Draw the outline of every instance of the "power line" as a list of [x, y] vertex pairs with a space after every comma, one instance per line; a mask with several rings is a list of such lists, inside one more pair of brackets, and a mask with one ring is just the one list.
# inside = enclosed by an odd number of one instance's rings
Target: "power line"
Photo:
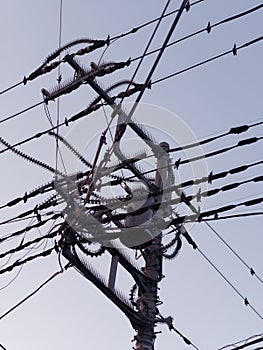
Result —
[[0, 120], [0, 124], [4, 122], [12, 119], [24, 113], [37, 107], [38, 106], [39, 106], [45, 102], [46, 101], [43, 101], [39, 102], [16, 113], [12, 115]]
[[[0, 269], [0, 274], [4, 274], [4, 273], [12, 271], [15, 268], [19, 266], [23, 265], [40, 257], [45, 257], [49, 255], [54, 251], [54, 247], [52, 248], [51, 248], [35, 255], [30, 256], [27, 258], [23, 260], [20, 260], [20, 259], [16, 261], [11, 265], [2, 269]], [[1, 316], [0, 319], [1, 321]]]
[[233, 47], [231, 50], [229, 50], [212, 57], [198, 63], [194, 64], [176, 72], [170, 74], [166, 76], [156, 80], [152, 82], [152, 85], [156, 84], [168, 79], [186, 72], [193, 69], [201, 66], [218, 59], [230, 54], [232, 54], [236, 57], [238, 50], [240, 50], [244, 48], [246, 48], [255, 44], [262, 40], [263, 40], [263, 36], [261, 36], [245, 43], [237, 47], [235, 43]]
[[19, 302], [3, 314], [0, 317], [0, 321], [20, 306], [26, 301], [30, 299], [33, 296], [40, 290], [55, 278], [72, 266], [69, 263], [65, 265], [64, 268], [56, 272], [43, 283], [32, 292]]
[[[166, 46], [169, 47], [174, 45], [185, 40], [195, 36], [204, 32], [210, 33], [211, 29], [213, 28], [237, 19], [257, 11], [261, 9], [263, 5], [261, 4], [251, 9], [249, 9], [243, 12], [224, 19], [211, 25], [209, 21], [207, 27], [199, 30], [179, 39], [174, 41]], [[139, 26], [133, 28], [129, 31], [125, 33], [115, 36], [109, 39], [110, 41], [114, 41], [118, 39], [122, 38], [130, 34], [134, 34], [139, 30], [159, 20], [161, 17], [158, 17]], [[9, 91], [22, 84], [26, 85], [25, 77], [23, 80], [19, 82], [0, 92], [0, 96], [1, 95]], [[161, 49], [156, 49], [144, 54], [145, 57], [157, 52]], [[172, 11], [165, 15], [163, 17], [164, 18], [173, 14], [179, 11], [179, 9]], [[205, 0], [200, 0], [188, 5], [189, 7], [197, 4]], [[78, 44], [82, 43], [87, 42], [87, 40], [81, 39], [74, 44]], [[139, 56], [131, 60], [134, 61], [139, 59], [143, 56]], [[66, 44], [66, 47], [71, 47], [74, 43]], [[52, 55], [50, 56], [54, 59]], [[76, 55], [76, 53], [72, 55]]]
[[[153, 19], [138, 26], [133, 28], [126, 32], [115, 36], [110, 38], [110, 41], [114, 41], [118, 39], [122, 38], [128, 35], [133, 34], [137, 32], [141, 29], [159, 20], [162, 17], [158, 17], [158, 18]], [[191, 7], [204, 1], [205, 0], [198, 0], [188, 5], [187, 10], [188, 11], [190, 10], [190, 6]], [[180, 9], [176, 9], [164, 15], [163, 18], [170, 16], [180, 11], [178, 10]]]
[[[254, 335], [247, 338], [243, 340], [236, 342], [232, 344], [227, 345], [220, 348], [217, 350], [223, 350], [229, 347], [233, 347], [233, 348], [237, 349], [237, 346], [240, 346], [240, 343], [243, 343], [242, 347], [239, 347], [239, 349], [245, 348], [244, 347], [245, 344], [245, 347], [255, 344], [256, 343], [252, 343], [251, 345], [250, 341], [252, 341], [256, 340], [256, 342], [258, 342], [263, 341], [263, 334], [257, 334], [259, 335]], [[258, 338], [259, 339], [254, 339], [254, 338]]]
[[245, 298], [240, 292], [233, 284], [230, 280], [226, 278], [224, 274], [220, 271], [210, 259], [197, 247], [196, 249], [202, 256], [213, 268], [224, 280], [240, 297], [243, 301], [245, 305], [245, 306], [249, 306], [256, 315], [262, 320], [263, 320], [263, 316], [251, 305], [246, 296]]
[[[129, 84], [126, 90], [127, 92], [130, 86], [133, 82], [139, 69], [140, 68], [142, 63], [153, 40], [162, 21], [165, 16], [165, 13], [170, 3], [170, 0], [168, 0], [164, 8], [160, 17], [159, 18], [158, 22], [155, 27], [153, 32], [146, 46], [144, 51], [136, 68], [133, 74]], [[119, 102], [122, 103], [124, 98], [124, 96], [123, 99]]]
[[214, 228], [207, 222], [205, 222], [205, 223], [220, 240], [220, 241], [224, 243], [224, 244], [239, 260], [250, 272], [251, 275], [256, 277], [262, 284], [263, 282], [263, 281], [258, 274], [257, 274], [253, 268], [254, 267], [249, 266], [239, 254], [231, 247], [229, 243], [227, 243], [225, 239], [220, 235], [218, 231]]
[[[263, 8], [262, 4], [250, 9], [245, 11], [241, 13], [223, 19], [216, 23], [211, 25], [210, 21], [209, 21], [207, 26], [206, 27], [189, 34], [172, 42], [167, 45], [167, 48], [175, 45], [181, 42], [196, 36], [200, 34], [205, 32], [210, 33], [212, 28], [225, 24], [242, 17], [257, 11]], [[152, 55], [160, 50], [160, 47], [156, 49], [151, 51], [146, 54], [146, 56]], [[141, 56], [137, 56], [139, 57], [134, 58], [131, 60], [132, 62], [137, 60], [141, 58]]]
[[[55, 51], [50, 55], [47, 58], [44, 63], [37, 71], [44, 67], [47, 63], [51, 61], [57, 57], [64, 51], [72, 47], [73, 46], [85, 43], [97, 42], [94, 40], [84, 38], [82, 39], [75, 40], [63, 46], [59, 45], [59, 49]], [[109, 37], [105, 42], [105, 44], [109, 45], [109, 43], [116, 40], [137, 32], [141, 29], [159, 20], [161, 18], [159, 17], [144, 23], [143, 24], [133, 28], [129, 31], [125, 33], [111, 37], [112, 38]], [[13, 89], [22, 84], [26, 85], [27, 81], [28, 78], [24, 77], [23, 80], [9, 87], [4, 90], [0, 91], [0, 95], [1, 95]], [[188, 5], [187, 10], [188, 11], [189, 11], [191, 7], [204, 1], [205, 0], [198, 0]], [[170, 12], [163, 16], [163, 18], [170, 16], [175, 13], [179, 11], [179, 9], [177, 9]], [[84, 55], [85, 51], [89, 52], [89, 50], [82, 50]], [[60, 4], [60, 13], [62, 8]], [[98, 40], [98, 42], [102, 42], [102, 40]]]
[[[131, 119], [145, 91], [151, 80], [153, 74], [157, 67], [169, 41], [179, 21], [186, 6], [188, 2], [188, 0], [183, 0], [181, 4], [180, 8], [171, 26], [156, 58], [146, 79], [142, 89], [140, 91], [127, 117], [127, 120], [125, 120], [125, 124], [127, 124]], [[118, 131], [118, 140], [119, 142], [125, 129], [122, 126], [122, 129]]]

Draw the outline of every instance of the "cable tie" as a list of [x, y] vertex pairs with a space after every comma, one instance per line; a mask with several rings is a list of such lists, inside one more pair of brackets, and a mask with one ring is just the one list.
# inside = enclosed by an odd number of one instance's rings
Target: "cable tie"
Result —
[[232, 50], [233, 55], [236, 56], [237, 54], [237, 47], [235, 43]]
[[211, 171], [208, 177], [208, 183], [211, 184], [212, 184], [213, 171]]
[[23, 84], [26, 85], [27, 83], [27, 79], [25, 75], [23, 79]]
[[185, 6], [186, 12], [189, 12], [190, 8], [191, 8], [190, 1], [188, 1]]
[[66, 127], [67, 125], [68, 127], [69, 122], [68, 124], [68, 119], [66, 117], [64, 121]]
[[28, 195], [26, 191], [23, 198], [24, 203], [26, 203], [28, 199]]
[[211, 24], [209, 20], [207, 27], [206, 28], [208, 35], [211, 31]]
[[253, 268], [250, 268], [250, 272], [252, 276], [255, 275], [255, 272]]
[[175, 162], [174, 167], [176, 169], [178, 169], [180, 165], [181, 161], [181, 158], [180, 158]]
[[249, 302], [247, 298], [245, 296], [244, 301], [245, 305], [248, 306], [249, 304]]

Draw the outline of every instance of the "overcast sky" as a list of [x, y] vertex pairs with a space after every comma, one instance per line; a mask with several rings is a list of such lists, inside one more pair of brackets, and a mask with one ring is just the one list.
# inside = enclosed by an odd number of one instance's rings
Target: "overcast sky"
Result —
[[[135, 114], [136, 120], [144, 122], [159, 141], [167, 140], [174, 146], [227, 132], [231, 127], [251, 124], [262, 121], [262, 71], [263, 41], [238, 51], [237, 56], [231, 54], [156, 84], [144, 94], [142, 102], [147, 104], [146, 112]], [[7, 350], [60, 349], [129, 349], [134, 345], [131, 341], [135, 333], [126, 317], [99, 291], [75, 270], [70, 269], [50, 283], [31, 299], [0, 321], [0, 342]], [[201, 349], [212, 350], [262, 332], [262, 320], [222, 278], [200, 254], [184, 242], [183, 247], [176, 259], [164, 262], [165, 279], [160, 283], [161, 313], [165, 316], [172, 315], [176, 327]], [[46, 57], [58, 47], [60, 1], [10, 0], [2, 3], [0, 27], [2, 50], [0, 71], [1, 75], [0, 91], [20, 81], [42, 63]], [[63, 0], [62, 17], [62, 44], [80, 38], [105, 39], [123, 33], [160, 15], [167, 1], [119, 1], [69, 1]], [[262, 9], [237, 20], [213, 28], [209, 35], [205, 32], [167, 48], [152, 78], [154, 81], [226, 51], [262, 36]], [[189, 225], [189, 231], [201, 250], [209, 257], [242, 296], [246, 297], [259, 314], [263, 315], [262, 284], [230, 251], [203, 222]], [[262, 250], [262, 216], [213, 221], [212, 226], [259, 276], [263, 277]], [[18, 302], [59, 269], [57, 255], [41, 258], [25, 266], [17, 276], [18, 269], [0, 276], [0, 316]], [[1, 205], [52, 179], [52, 174], [8, 152], [0, 154], [1, 182]], [[219, 0], [204, 0], [183, 14], [172, 38], [175, 40], [223, 19], [259, 5], [261, 1]], [[262, 146], [260, 142], [208, 159], [198, 167], [177, 169], [177, 180], [184, 181], [201, 174], [215, 173], [262, 160]], [[42, 88], [49, 89], [57, 84], [57, 72], [44, 76], [1, 95], [1, 120], [40, 101]], [[13, 144], [51, 127], [42, 105], [32, 110], [1, 124], [1, 137]], [[106, 125], [104, 116], [100, 114], [83, 123], [61, 129], [61, 133], [91, 158], [100, 133]], [[142, 54], [154, 28], [154, 24], [115, 42], [103, 54], [103, 62], [124, 61]], [[203, 208], [213, 209], [224, 205], [240, 203], [263, 195], [262, 182], [241, 186], [234, 191], [224, 192], [202, 203]], [[60, 117], [62, 121], [85, 108], [96, 94], [86, 85], [79, 90], [60, 99]], [[21, 150], [55, 167], [55, 141], [47, 135], [21, 146]], [[246, 134], [227, 136], [202, 149], [204, 153], [233, 145], [245, 138], [262, 136], [262, 125], [251, 128]], [[177, 335], [163, 325], [156, 341], [156, 349], [183, 349], [187, 347]], [[209, 189], [249, 179], [262, 174], [262, 164], [239, 175], [225, 178], [210, 185]], [[130, 79], [138, 62], [134, 62], [126, 69], [99, 80], [105, 87], [123, 79]], [[160, 48], [175, 15], [164, 19], [150, 49]], [[144, 81], [157, 54], [145, 58], [135, 80], [138, 84]], [[0, 212], [1, 221], [16, 215], [30, 207], [24, 204]], [[80, 61], [88, 67], [91, 61], [98, 62], [103, 50], [83, 57]], [[4, 235], [23, 227], [23, 223], [1, 226], [0, 234]], [[127, 295], [132, 284], [121, 270], [118, 278]], [[252, 207], [240, 207], [235, 213], [263, 211], [262, 204]], [[63, 81], [73, 76], [72, 70], [64, 64], [61, 71]], [[51, 101], [49, 105], [52, 121], [56, 122], [57, 104]], [[180, 7], [180, 1], [171, 1], [168, 12]], [[93, 263], [107, 270], [109, 261], [103, 260]], [[174, 161], [189, 154], [172, 154]], [[8, 262], [0, 260], [0, 267]], [[15, 278], [8, 287], [2, 289]]]

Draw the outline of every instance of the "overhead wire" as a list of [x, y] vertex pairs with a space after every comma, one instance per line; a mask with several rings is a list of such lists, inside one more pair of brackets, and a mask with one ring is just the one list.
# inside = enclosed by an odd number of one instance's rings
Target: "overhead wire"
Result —
[[69, 263], [65, 265], [63, 269], [61, 269], [53, 274], [44, 282], [32, 292], [15, 305], [8, 310], [3, 314], [0, 317], [0, 321], [3, 319], [12, 312], [33, 296], [45, 286], [49, 283], [55, 278], [60, 275], [64, 272], [69, 268], [72, 266]]
[[12, 119], [25, 113], [39, 106], [45, 102], [46, 101], [41, 101], [37, 103], [36, 102], [33, 106], [32, 104], [31, 106], [24, 109], [16, 113], [4, 118], [0, 120], [0, 124], [7, 121]]
[[[226, 18], [216, 23], [211, 25], [210, 21], [206, 28], [201, 29], [182, 38], [174, 41], [166, 46], [169, 47], [182, 41], [197, 35], [201, 33], [206, 32], [210, 33], [211, 29], [218, 26], [240, 18], [247, 15], [259, 10], [263, 7], [261, 4], [235, 15]], [[127, 32], [110, 38], [110, 42], [115, 40], [121, 38], [130, 34], [136, 33], [139, 29], [143, 28], [155, 22], [161, 18], [159, 17], [134, 28]], [[19, 82], [0, 92], [0, 96], [5, 93], [22, 84], [25, 84], [25, 78]], [[179, 9], [172, 11], [162, 17], [164, 18], [173, 14], [179, 11]], [[161, 49], [156, 49], [144, 54], [147, 56], [159, 51]], [[190, 7], [205, 0], [200, 0], [188, 5], [190, 9]], [[131, 60], [139, 60], [142, 56], [133, 59]], [[11, 118], [2, 120], [4, 121], [11, 119]], [[61, 47], [61, 45], [58, 46]]]
[[254, 306], [252, 306], [247, 297], [244, 297], [240, 291], [234, 285], [220, 270], [211, 260], [198, 246], [193, 240], [189, 234], [190, 233], [187, 233], [190, 238], [190, 240], [188, 241], [192, 246], [194, 250], [198, 251], [201, 255], [209, 264], [223, 279], [235, 292], [243, 301], [245, 306], [246, 306], [250, 307], [253, 312], [262, 320], [263, 320], [263, 317]]
[[[167, 44], [167, 48], [175, 45], [186, 40], [196, 36], [202, 33], [206, 32], [209, 34], [213, 28], [217, 27], [230, 22], [234, 20], [238, 19], [252, 13], [257, 11], [263, 8], [263, 4], [261, 4], [250, 9], [242, 12], [238, 14], [225, 18], [214, 24], [211, 24], [209, 20], [207, 26], [203, 28], [189, 34], [171, 42], [171, 43]], [[151, 51], [146, 54], [146, 56], [152, 55], [160, 50], [160, 48]], [[138, 57], [132, 59], [131, 62], [138, 60], [142, 56], [138, 56]]]
[[[158, 21], [150, 38], [145, 48], [143, 53], [140, 58], [139, 62], [130, 80], [130, 82], [126, 89], [127, 92], [131, 84], [134, 80], [140, 68], [147, 53], [154, 38], [162, 21], [165, 16], [165, 14], [170, 3], [170, 0], [168, 0], [166, 4]], [[120, 103], [122, 103], [124, 98], [122, 99], [121, 99]]]
[[[236, 347], [241, 345], [244, 349], [244, 345], [248, 346], [253, 345], [248, 342], [252, 340], [256, 340], [256, 339], [253, 338], [258, 338], [257, 341], [257, 342], [262, 341], [263, 341], [263, 333], [261, 334], [259, 334], [251, 336], [245, 339], [239, 341], [232, 344], [226, 345], [218, 349], [219, 350], [225, 350], [227, 348], [232, 347], [236, 349]], [[243, 343], [243, 345], [239, 344], [242, 343]], [[241, 349], [240, 347], [239, 349]]]
[[[161, 17], [165, 18], [170, 16], [180, 11], [177, 9], [172, 11], [171, 11], [163, 16], [159, 16], [158, 18], [153, 19], [138, 26], [133, 28], [126, 32], [112, 37], [110, 37], [110, 41], [125, 37], [125, 36], [133, 34], [137, 32], [141, 29], [150, 25], [153, 23], [158, 21]], [[187, 11], [189, 11], [191, 7], [204, 1], [206, 0], [199, 0], [191, 3], [189, 1], [189, 4], [187, 8]]]
[[221, 53], [215, 56], [209, 58], [197, 63], [180, 70], [165, 76], [156, 80], [152, 82], [152, 85], [156, 84], [176, 76], [191, 70], [195, 68], [199, 67], [223, 57], [227, 55], [232, 54], [236, 56], [238, 51], [253, 45], [263, 40], [263, 35], [252, 40], [246, 42], [239, 46], [236, 46], [236, 44], [234, 44], [232, 49]]
[[4, 273], [12, 271], [15, 268], [19, 266], [23, 265], [36, 259], [42, 257], [46, 257], [50, 255], [55, 249], [54, 247], [40, 253], [27, 257], [29, 258], [23, 259], [24, 260], [19, 259], [13, 263], [13, 264], [1, 269], [0, 270], [0, 274], [4, 274]]
[[[174, 167], [177, 169], [182, 165], [188, 164], [193, 162], [205, 159], [225, 153], [229, 152], [237, 148], [238, 148], [250, 145], [258, 142], [262, 140], [263, 138], [263, 137], [254, 137], [250, 138], [241, 140], [237, 143], [234, 145], [212, 151], [208, 153], [203, 154], [190, 158], [181, 159], [181, 158], [174, 162]], [[149, 169], [151, 170], [143, 171], [141, 175], [145, 175], [150, 174], [156, 172], [156, 169]], [[124, 179], [129, 180], [130, 180], [134, 178], [136, 176], [132, 175]], [[164, 166], [159, 168], [159, 170], [167, 168], [167, 166]], [[213, 177], [213, 175], [211, 172], [211, 176]]]
[[205, 221], [205, 223], [220, 240], [238, 259], [249, 271], [252, 276], [255, 276], [263, 285], [263, 280], [255, 271], [253, 267], [249, 266], [246, 262], [231, 246], [219, 233], [212, 225]]
[[175, 18], [174, 19], [171, 26], [169, 30], [154, 62], [145, 80], [143, 87], [140, 91], [125, 121], [122, 125], [121, 129], [118, 132], [118, 137], [117, 141], [121, 141], [120, 140], [125, 130], [125, 126], [131, 119], [136, 110], [137, 107], [147, 87], [151, 81], [153, 75], [157, 67], [169, 41], [174, 32], [175, 28], [176, 28], [179, 21], [188, 2], [188, 0], [183, 0]]
[[[127, 32], [122, 34], [113, 36], [108, 38], [109, 42], [110, 43], [116, 40], [124, 37], [130, 34], [136, 33], [137, 32], [141, 29], [152, 24], [160, 19], [160, 17], [153, 19], [138, 26], [133, 28]], [[13, 89], [22, 84], [26, 84], [27, 81], [24, 77], [23, 80], [1, 91], [0, 90], [0, 95], [1, 95]], [[205, 0], [198, 0], [188, 4], [187, 10], [189, 11], [191, 7], [200, 3], [204, 1]], [[170, 16], [179, 11], [179, 9], [176, 9], [166, 14], [163, 18]], [[44, 63], [45, 64], [49, 62], [55, 58], [55, 56], [53, 55], [49, 55], [51, 56], [47, 58]], [[76, 44], [81, 44], [87, 42], [87, 40], [81, 39], [78, 40], [73, 42], [75, 43], [76, 41]], [[71, 47], [70, 43], [67, 45], [65, 45], [65, 48], [60, 46], [58, 47], [64, 50]], [[60, 14], [62, 9], [60, 5]], [[61, 54], [61, 50], [59, 50], [59, 55]], [[59, 25], [59, 27], [63, 27], [60, 24]]]
[[244, 297], [241, 292], [237, 289], [229, 279], [225, 277], [225, 276], [216, 266], [206, 255], [198, 246], [196, 249], [202, 256], [213, 268], [223, 279], [236, 293], [243, 301], [245, 305], [246, 306], [250, 307], [253, 312], [262, 320], [263, 320], [263, 316], [259, 313], [255, 307], [251, 305], [251, 304], [247, 298], [248, 297]]
[[[63, 0], [60, 0], [59, 9], [59, 28], [58, 43], [58, 47], [61, 48], [62, 44], [62, 28], [63, 8]], [[57, 103], [57, 117], [56, 125], [57, 127], [56, 132], [57, 136], [59, 134], [60, 114], [60, 99], [58, 96]], [[57, 171], [58, 167], [58, 163], [59, 145], [58, 139], [56, 136], [56, 142], [55, 161], [55, 168]], [[61, 72], [61, 68], [59, 64], [58, 68], [58, 72], [57, 79], [59, 86], [60, 84], [62, 79]], [[59, 62], [61, 59], [61, 52], [59, 55]], [[63, 162], [62, 156], [61, 158], [62, 162]], [[64, 171], [66, 170], [64, 165]], [[61, 152], [60, 155], [61, 157]]]
[[[246, 48], [255, 44], [262, 40], [263, 40], [263, 36], [261, 36], [247, 42], [237, 47], [235, 43], [233, 47], [233, 48], [217, 55], [187, 67], [181, 70], [175, 72], [163, 77], [151, 82], [151, 85], [153, 85], [181, 74], [193, 69], [204, 65], [218, 59], [230, 54], [237, 55], [238, 50], [240, 50], [244, 48]], [[16, 117], [44, 103], [44, 101], [41, 101], [16, 113], [5, 118], [0, 120], [0, 123], [7, 121]], [[131, 59], [130, 63], [131, 62], [135, 60], [139, 59], [142, 57], [138, 57], [135, 59]], [[160, 53], [162, 49], [158, 49]]]

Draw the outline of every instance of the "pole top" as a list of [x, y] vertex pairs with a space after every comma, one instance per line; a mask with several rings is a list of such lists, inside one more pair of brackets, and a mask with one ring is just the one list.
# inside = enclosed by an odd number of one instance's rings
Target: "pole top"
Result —
[[163, 148], [164, 151], [168, 152], [170, 149], [170, 145], [166, 142], [164, 141], [162, 142], [158, 145], [162, 148]]

